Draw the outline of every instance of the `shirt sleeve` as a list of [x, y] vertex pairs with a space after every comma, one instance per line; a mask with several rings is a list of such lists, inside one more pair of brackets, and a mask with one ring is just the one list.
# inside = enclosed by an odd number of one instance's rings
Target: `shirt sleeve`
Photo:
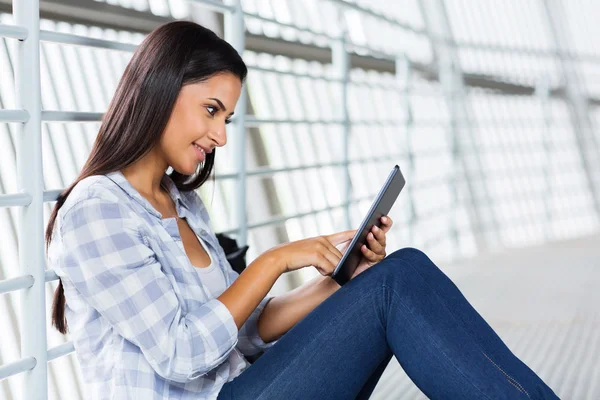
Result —
[[[259, 304], [239, 330], [238, 337], [239, 341], [237, 346], [244, 355], [250, 356], [266, 350], [274, 345], [278, 340], [265, 343], [258, 333], [258, 320], [267, 303], [275, 296], [266, 296]], [[232, 284], [240, 275], [229, 266], [228, 271], [230, 275]]]
[[68, 279], [87, 302], [103, 316], [114, 328], [117, 333], [140, 348], [145, 358], [156, 372], [165, 379], [185, 383], [204, 375], [225, 361], [238, 342], [238, 329], [232, 315], [226, 306], [215, 298], [188, 312], [179, 300], [169, 279], [164, 273], [152, 250], [139, 230], [132, 211], [116, 202], [97, 198], [89, 198], [79, 202], [69, 209], [61, 219], [60, 230], [62, 250], [58, 265], [63, 279]]

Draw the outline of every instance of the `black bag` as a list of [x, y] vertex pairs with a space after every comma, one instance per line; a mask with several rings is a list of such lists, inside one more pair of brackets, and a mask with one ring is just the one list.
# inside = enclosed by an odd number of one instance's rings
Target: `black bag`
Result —
[[233, 270], [240, 274], [246, 267], [246, 253], [249, 247], [248, 245], [239, 248], [236, 240], [222, 233], [216, 234], [219, 243], [223, 249], [225, 253], [227, 259], [231, 265]]

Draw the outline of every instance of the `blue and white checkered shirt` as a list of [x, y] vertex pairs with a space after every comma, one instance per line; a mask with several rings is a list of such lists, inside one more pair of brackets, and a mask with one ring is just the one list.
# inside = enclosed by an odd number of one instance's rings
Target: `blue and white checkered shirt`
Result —
[[[250, 365], [243, 355], [253, 355], [272, 346], [276, 341], [265, 344], [256, 331], [258, 318], [271, 296], [264, 298], [239, 331], [229, 309], [210, 293], [186, 255], [175, 218], [162, 219], [161, 214], [133, 188], [120, 171], [89, 177], [77, 184], [58, 213], [53, 238], [48, 251], [48, 263], [62, 279], [67, 303], [66, 314], [70, 332], [86, 385], [86, 399], [132, 400], [137, 399], [216, 399], [221, 387]], [[186, 218], [191, 229], [206, 242], [224, 274], [228, 288], [239, 275], [231, 267], [211, 227], [209, 214], [196, 192], [180, 192], [166, 174], [163, 181], [175, 203], [179, 218]]]

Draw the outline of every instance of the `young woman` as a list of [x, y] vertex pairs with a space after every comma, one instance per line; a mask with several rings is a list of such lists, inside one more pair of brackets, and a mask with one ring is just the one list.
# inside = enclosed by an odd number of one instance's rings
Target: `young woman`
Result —
[[[382, 229], [374, 228], [363, 251], [364, 259], [352, 280], [341, 288], [330, 276], [354, 230], [279, 245], [256, 258], [240, 275], [231, 269], [217, 240], [206, 210], [195, 190], [210, 177], [217, 147], [226, 145], [225, 127], [232, 115], [248, 70], [235, 49], [209, 30], [191, 22], [178, 21], [158, 27], [139, 46], [126, 69], [104, 119], [90, 155], [78, 179], [60, 195], [46, 230], [48, 261], [60, 278], [53, 305], [53, 324], [64, 334], [68, 324], [87, 387], [85, 399], [368, 399], [393, 354], [416, 385], [432, 399], [557, 399], [551, 389], [513, 354], [452, 283], [423, 252], [413, 248], [398, 249], [386, 257], [386, 234], [393, 222], [384, 216]], [[321, 276], [288, 293], [273, 298], [265, 296], [281, 274], [309, 266], [316, 266]], [[265, 351], [252, 365], [245, 358]]]

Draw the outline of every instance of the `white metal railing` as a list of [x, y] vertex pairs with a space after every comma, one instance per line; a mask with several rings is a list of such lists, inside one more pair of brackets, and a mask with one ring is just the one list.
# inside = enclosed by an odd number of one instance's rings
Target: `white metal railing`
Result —
[[6, 194], [0, 195], [0, 207], [19, 206], [25, 206], [30, 204], [32, 199], [30, 195], [26, 193], [17, 193], [13, 194]]
[[50, 111], [42, 111], [41, 118], [42, 116], [42, 121], [51, 122], [91, 122], [100, 121], [104, 113], [86, 112], [82, 112]]
[[25, 40], [28, 35], [28, 30], [23, 26], [19, 26], [0, 24], [0, 36], [21, 40]]
[[[17, 105], [22, 109], [0, 110], [0, 121], [21, 123], [19, 138], [22, 150], [17, 154], [20, 193], [0, 195], [0, 207], [21, 206], [20, 242], [19, 263], [23, 275], [0, 282], [0, 294], [22, 290], [22, 308], [33, 311], [22, 315], [22, 359], [0, 366], [0, 380], [23, 372], [27, 374], [23, 388], [24, 397], [30, 400], [47, 399], [47, 362], [74, 351], [73, 342], [67, 342], [47, 350], [45, 303], [44, 293], [45, 283], [59, 279], [54, 272], [45, 270], [44, 256], [42, 203], [55, 201], [61, 190], [43, 190], [41, 159], [41, 122], [88, 122], [101, 121], [103, 113], [87, 112], [41, 110], [41, 102], [39, 41], [131, 52], [135, 50], [136, 45], [57, 32], [39, 30], [39, 0], [16, 1], [14, 7], [16, 26], [0, 25], [0, 36], [17, 39], [21, 48], [17, 62]], [[346, 224], [350, 226], [349, 205], [365, 200], [368, 196], [318, 210], [270, 219], [248, 226], [245, 208], [246, 198], [246, 177], [251, 176], [263, 176], [309, 168], [336, 167], [345, 168], [345, 192], [349, 199], [350, 183], [348, 169], [350, 164], [372, 162], [366, 159], [349, 162], [346, 150], [344, 160], [337, 162], [282, 168], [260, 168], [248, 172], [245, 167], [245, 128], [265, 124], [343, 124], [346, 149], [350, 123], [347, 110], [341, 120], [314, 120], [268, 119], [245, 116], [247, 99], [244, 91], [236, 107], [236, 119], [233, 124], [234, 135], [242, 140], [236, 140], [237, 173], [217, 175], [217, 179], [233, 179], [237, 180], [236, 217], [238, 228], [227, 233], [238, 233], [237, 239], [241, 246], [247, 242], [246, 230], [276, 224], [289, 219], [344, 207]], [[225, 38], [239, 53], [243, 55], [245, 38], [244, 17], [266, 20], [263, 17], [243, 11], [239, 0], [228, 0], [224, 3], [207, 0], [192, 0], [212, 10], [225, 13]], [[335, 54], [334, 64], [338, 74], [337, 78], [314, 78], [343, 83], [341, 87], [343, 103], [347, 95], [348, 67], [347, 44], [342, 36], [336, 37], [287, 24], [274, 22], [281, 26], [295, 29], [328, 39]], [[259, 71], [301, 76], [294, 73], [250, 66]], [[387, 156], [378, 161], [391, 161], [393, 157]], [[33, 164], [24, 162], [33, 159]]]
[[32, 200], [21, 207], [18, 227], [19, 239], [19, 260], [20, 272], [32, 283], [30, 287], [21, 289], [20, 296], [21, 310], [28, 310], [20, 313], [21, 339], [21, 360], [7, 365], [3, 373], [8, 376], [21, 372], [25, 374], [23, 381], [22, 391], [24, 398], [35, 400], [47, 398], [47, 355], [44, 253], [42, 151], [41, 128], [41, 103], [39, 33], [39, 0], [22, 0], [13, 2], [13, 8], [15, 25], [27, 30], [27, 36], [17, 42], [19, 50], [16, 57], [15, 76], [16, 108], [27, 111], [29, 118], [17, 126], [17, 138], [18, 144], [16, 157], [17, 165], [18, 187]]
[[23, 289], [29, 288], [33, 286], [34, 280], [33, 276], [29, 275], [25, 275], [27, 276], [22, 276], [1, 281], [0, 282], [0, 294], [6, 293]]
[[45, 41], [63, 44], [75, 45], [98, 48], [130, 52], [135, 51], [137, 45], [102, 39], [93, 38], [71, 34], [42, 30], [40, 33], [40, 40]]
[[[335, 77], [325, 77], [261, 67], [249, 66], [250, 70], [339, 83], [339, 96], [344, 107], [339, 119], [291, 119], [261, 118], [247, 114], [247, 93], [243, 91], [235, 110], [236, 117], [231, 127], [236, 138], [234, 151], [237, 162], [236, 171], [228, 174], [217, 174], [216, 179], [236, 179], [235, 214], [237, 228], [223, 233], [236, 233], [240, 246], [247, 244], [247, 230], [283, 223], [287, 220], [343, 208], [346, 227], [350, 229], [350, 206], [371, 198], [373, 194], [356, 198], [351, 197], [349, 167], [358, 164], [395, 161], [405, 155], [412, 170], [412, 150], [407, 148], [406, 153], [377, 157], [349, 160], [348, 141], [351, 126], [364, 124], [391, 125], [403, 125], [409, 134], [415, 123], [408, 95], [417, 91], [408, 84], [413, 66], [404, 54], [389, 54], [368, 47], [347, 42], [345, 32], [335, 35], [281, 22], [242, 10], [240, 0], [189, 0], [225, 15], [225, 38], [241, 55], [245, 50], [244, 18], [255, 19], [325, 39], [332, 52]], [[131, 52], [136, 49], [136, 45], [63, 33], [39, 30], [39, 0], [15, 0], [14, 5], [15, 26], [0, 24], [0, 36], [17, 40], [19, 48], [16, 63], [16, 110], [0, 110], [0, 122], [19, 123], [17, 138], [19, 142], [17, 157], [19, 193], [0, 194], [0, 207], [20, 206], [19, 231], [19, 256], [20, 276], [0, 281], [0, 295], [16, 291], [21, 291], [21, 308], [29, 311], [21, 315], [22, 347], [20, 360], [0, 366], [0, 380], [23, 372], [27, 374], [23, 391], [24, 398], [28, 400], [47, 399], [47, 362], [73, 352], [73, 343], [69, 342], [47, 349], [44, 284], [58, 279], [54, 271], [45, 271], [42, 203], [55, 201], [61, 190], [43, 190], [41, 159], [41, 122], [101, 122], [103, 113], [41, 110], [39, 41]], [[252, 176], [267, 176], [301, 170], [329, 167], [343, 168], [344, 173], [344, 202], [310, 211], [275, 217], [249, 224], [245, 208], [247, 197], [246, 179]], [[264, 167], [246, 170], [246, 128], [260, 126], [265, 124], [340, 125], [343, 130], [343, 159], [339, 161], [278, 168]], [[402, 105], [406, 120], [351, 120], [347, 108], [348, 88], [349, 84], [391, 89], [406, 95], [407, 101]], [[379, 58], [394, 62], [396, 67], [396, 82], [389, 85], [367, 82], [351, 82], [349, 78], [349, 52], [354, 50]], [[343, 8], [349, 7], [403, 29], [426, 35], [432, 40], [460, 49], [480, 49], [483, 45], [475, 43], [457, 43], [447, 38], [437, 38], [419, 28], [410, 26], [358, 5], [338, 0], [327, 0]], [[555, 52], [486, 45], [485, 49], [490, 51], [535, 54], [541, 57], [556, 56]], [[420, 189], [449, 182], [456, 184], [456, 177], [444, 176], [420, 183]], [[453, 205], [442, 205], [418, 216], [423, 219], [449, 212]], [[427, 244], [435, 243], [449, 236], [447, 231], [428, 239]], [[579, 59], [598, 62], [600, 58], [593, 56], [577, 55]], [[416, 214], [412, 200], [409, 221], [411, 228]], [[420, 121], [419, 124], [441, 124], [448, 125], [449, 121]], [[539, 95], [541, 101], [547, 101], [549, 94], [547, 88]], [[454, 89], [448, 88], [443, 95], [452, 97]], [[453, 115], [453, 123], [460, 122], [459, 116]], [[518, 200], [507, 196], [506, 202]], [[420, 156], [427, 155], [427, 151], [419, 151]], [[563, 52], [563, 57], [570, 58], [569, 54]], [[409, 199], [412, 188], [408, 185]], [[506, 118], [497, 123], [507, 123]], [[484, 224], [483, 229], [491, 227]]]
[[[44, 271], [41, 205], [45, 202], [55, 201], [61, 190], [42, 191], [42, 172], [40, 162], [24, 165], [25, 157], [41, 160], [41, 122], [81, 122], [100, 121], [103, 113], [41, 110], [40, 98], [39, 41], [67, 44], [130, 52], [135, 51], [135, 45], [114, 41], [43, 30], [32, 36], [28, 32], [39, 32], [39, 0], [28, 0], [15, 5], [16, 26], [0, 25], [0, 36], [22, 40], [19, 45], [23, 47], [18, 64], [27, 68], [18, 69], [18, 104], [23, 109], [11, 110], [0, 110], [0, 121], [22, 123], [21, 148], [28, 148], [27, 154], [21, 152], [17, 155], [19, 167], [19, 186], [24, 193], [0, 195], [0, 207], [13, 206], [22, 206], [24, 218], [19, 229], [22, 237], [38, 237], [37, 241], [21, 241], [20, 264], [24, 275], [0, 282], [0, 294], [20, 290], [24, 293], [22, 307], [35, 311], [23, 316], [23, 359], [0, 367], [0, 379], [24, 372], [28, 374], [23, 392], [26, 399], [45, 399], [47, 392], [47, 362], [73, 351], [73, 344], [68, 342], [46, 350], [45, 326], [33, 329], [36, 322], [45, 321], [44, 283], [58, 279], [54, 271]], [[343, 118], [339, 120], [308, 120], [268, 119], [245, 116], [247, 98], [244, 92], [237, 105], [234, 135], [242, 139], [237, 141], [236, 153], [238, 162], [236, 173], [217, 176], [218, 179], [237, 179], [237, 200], [236, 215], [238, 229], [226, 233], [237, 232], [240, 245], [246, 244], [246, 230], [280, 223], [286, 220], [344, 207], [346, 224], [350, 226], [349, 205], [365, 200], [368, 196], [318, 210], [275, 218], [248, 225], [245, 209], [246, 197], [246, 177], [251, 176], [263, 176], [309, 168], [342, 167], [346, 170], [344, 183], [346, 198], [350, 198], [349, 162], [347, 147], [350, 122], [347, 110], [343, 111]], [[260, 168], [250, 172], [245, 170], [245, 128], [278, 123], [287, 124], [338, 124], [344, 126], [344, 159], [339, 162], [287, 168]], [[243, 12], [239, 0], [230, 0], [225, 2], [205, 1], [193, 1], [225, 15], [225, 38], [242, 54], [244, 50], [244, 17], [253, 18], [311, 34], [328, 40], [334, 53], [334, 65], [337, 71], [337, 78], [308, 77], [342, 83], [341, 94], [344, 105], [347, 94], [349, 59], [344, 35], [335, 36], [267, 19], [255, 14]], [[300, 77], [300, 74], [256, 67], [249, 67], [262, 72], [272, 72]], [[351, 163], [365, 163], [373, 160], [362, 159]], [[387, 156], [378, 161], [391, 161], [393, 157]], [[395, 58], [375, 52], [378, 57]]]
[[[31, 372], [37, 365], [37, 360], [33, 357], [26, 357], [14, 362], [0, 366], [0, 379], [8, 378], [8, 377], [24, 372]], [[31, 386], [35, 386], [37, 384], [32, 381]]]
[[26, 123], [29, 119], [29, 113], [25, 110], [16, 110], [2, 109], [0, 112], [0, 121], [9, 122]]
[[[0, 36], [19, 40], [15, 72], [17, 110], [0, 109], [0, 122], [19, 122], [17, 138], [19, 142], [17, 155], [18, 187], [21, 193], [6, 194], [0, 195], [0, 207], [20, 206], [19, 231], [19, 263], [22, 276], [0, 281], [0, 294], [21, 291], [21, 309], [29, 311], [21, 314], [21, 359], [0, 366], [0, 380], [21, 373], [26, 374], [22, 391], [24, 399], [31, 400], [45, 400], [48, 394], [47, 373], [47, 362], [75, 351], [71, 341], [47, 349], [45, 304], [45, 283], [59, 279], [54, 272], [45, 270], [43, 219], [43, 203], [55, 201], [61, 190], [43, 190], [42, 152], [41, 145], [41, 125], [43, 121], [52, 122], [60, 121], [77, 122], [100, 121], [103, 113], [52, 111], [41, 110], [40, 59], [40, 40], [71, 45], [77, 45], [130, 52], [136, 50], [134, 45], [56, 32], [40, 31], [39, 14], [39, 0], [19, 0], [13, 2], [15, 25], [0, 25]], [[241, 55], [244, 50], [244, 16], [239, 0], [229, 0], [224, 4], [217, 1], [204, 0], [196, 2], [212, 10], [226, 13], [226, 38]], [[238, 203], [245, 204], [246, 199], [245, 176], [244, 141], [239, 141], [237, 151], [239, 157], [238, 172], [233, 176], [238, 182]], [[240, 132], [239, 137], [243, 137], [245, 127], [243, 117], [246, 110], [246, 99], [243, 95], [237, 105], [234, 129]], [[241, 231], [240, 242], [245, 243], [246, 216], [244, 207], [239, 206], [237, 217]]]

